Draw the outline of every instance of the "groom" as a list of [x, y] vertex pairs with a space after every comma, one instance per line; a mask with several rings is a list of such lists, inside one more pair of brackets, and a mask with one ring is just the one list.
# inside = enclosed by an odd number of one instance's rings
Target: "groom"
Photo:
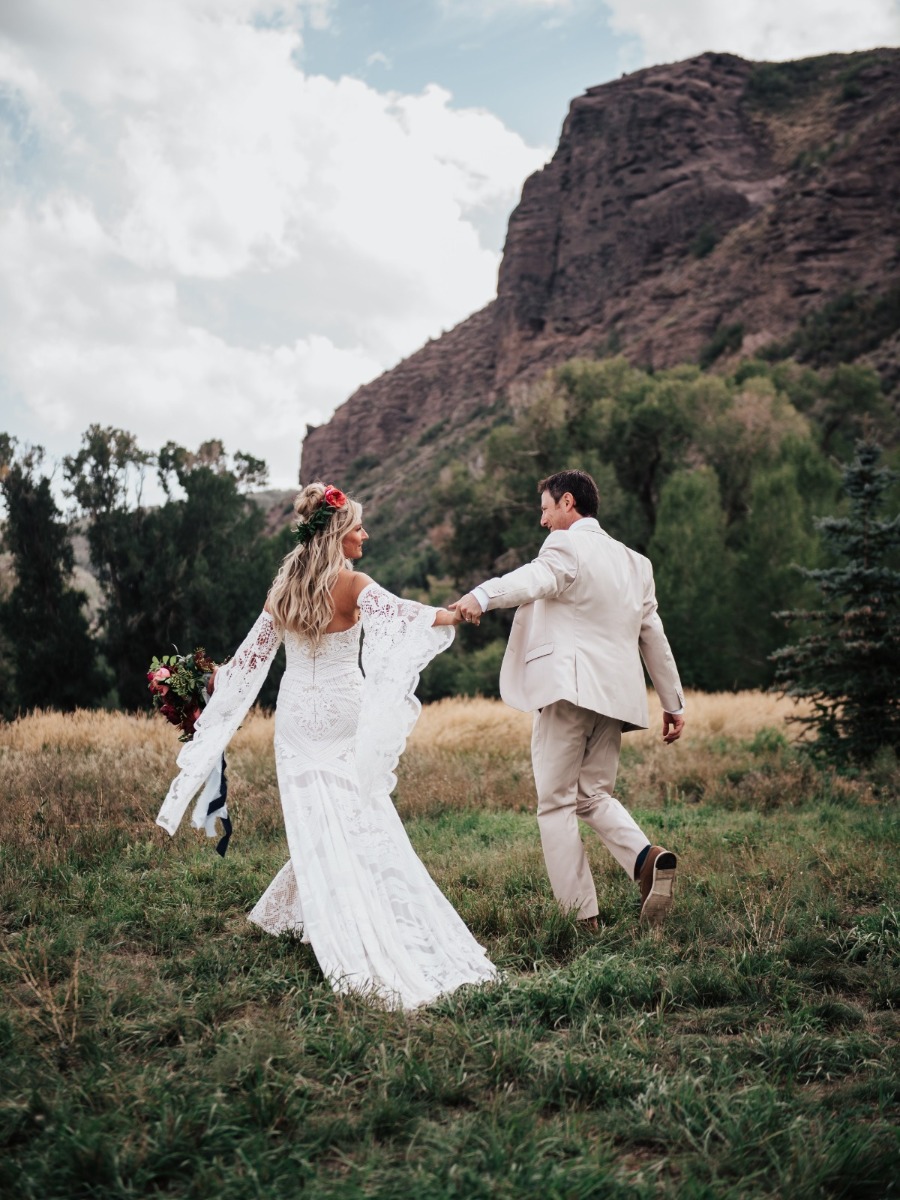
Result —
[[580, 816], [640, 887], [642, 920], [660, 922], [672, 905], [676, 855], [651, 843], [613, 794], [623, 730], [648, 727], [647, 698], [641, 659], [663, 704], [662, 734], [666, 744], [678, 740], [683, 728], [684, 696], [674, 660], [658, 614], [651, 562], [608, 535], [598, 523], [599, 493], [592, 476], [580, 471], [563, 471], [540, 481], [541, 525], [550, 532], [535, 560], [500, 577], [490, 579], [452, 605], [468, 623], [478, 624], [483, 611], [518, 606], [500, 674], [500, 694], [511, 707], [534, 712], [532, 759], [538, 799], [538, 822], [547, 870], [556, 899], [595, 929], [599, 903], [577, 824]]

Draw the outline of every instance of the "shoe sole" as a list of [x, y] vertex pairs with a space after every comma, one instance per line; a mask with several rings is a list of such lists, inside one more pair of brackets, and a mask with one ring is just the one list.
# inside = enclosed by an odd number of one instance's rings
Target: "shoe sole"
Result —
[[676, 856], [669, 851], [659, 855], [654, 863], [653, 878], [651, 889], [641, 909], [640, 920], [656, 925], [664, 919], [672, 907], [677, 860]]

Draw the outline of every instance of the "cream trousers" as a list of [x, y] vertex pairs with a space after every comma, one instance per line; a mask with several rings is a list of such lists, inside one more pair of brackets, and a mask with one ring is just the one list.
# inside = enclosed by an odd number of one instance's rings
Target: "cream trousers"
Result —
[[554, 896], [565, 909], [576, 909], [579, 919], [594, 917], [599, 912], [596, 891], [578, 826], [578, 817], [591, 827], [631, 879], [637, 856], [649, 841], [623, 805], [611, 794], [615, 784], [621, 743], [621, 722], [563, 700], [550, 704], [534, 714], [532, 741], [532, 760], [538, 800], [537, 816], [545, 861]]

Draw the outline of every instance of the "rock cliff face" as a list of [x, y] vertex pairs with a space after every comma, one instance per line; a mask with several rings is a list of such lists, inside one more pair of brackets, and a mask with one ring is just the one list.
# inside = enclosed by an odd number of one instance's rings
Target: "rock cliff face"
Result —
[[[780, 64], [755, 64], [730, 55], [706, 54], [682, 63], [650, 68], [590, 90], [572, 102], [553, 160], [527, 181], [509, 224], [496, 301], [350, 397], [327, 425], [309, 431], [302, 452], [301, 479], [359, 476], [437, 429], [449, 435], [488, 405], [502, 404], [512, 387], [573, 356], [621, 353], [640, 365], [662, 368], [683, 361], [711, 361], [718, 353], [751, 354], [772, 343], [785, 342], [805, 318], [852, 293], [876, 299], [897, 285], [900, 268], [900, 50], [881, 50]], [[867, 346], [865, 360], [883, 371], [887, 385], [897, 386], [898, 334], [888, 326], [878, 347]]]
[[303, 446], [300, 477], [303, 483], [322, 477], [348, 479], [348, 472], [354, 476], [354, 488], [358, 490], [357, 476], [393, 455], [401, 444], [439, 426], [463, 421], [495, 391], [497, 341], [495, 304], [491, 304], [356, 392], [336, 412], [328, 424], [316, 428], [310, 427]]

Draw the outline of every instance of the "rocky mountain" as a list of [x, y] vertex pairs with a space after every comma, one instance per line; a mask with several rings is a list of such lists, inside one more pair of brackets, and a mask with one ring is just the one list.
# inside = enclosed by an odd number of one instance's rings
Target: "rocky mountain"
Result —
[[770, 65], [712, 52], [677, 64], [649, 68], [589, 90], [572, 102], [556, 152], [545, 168], [530, 177], [510, 219], [495, 301], [357, 392], [321, 427], [308, 429], [302, 452], [301, 480], [335, 477], [371, 499], [390, 486], [390, 464], [415, 459], [424, 470], [434, 445], [486, 424], [515, 399], [516, 389], [569, 357], [623, 354], [638, 365], [661, 368], [685, 361], [726, 365], [737, 356], [792, 354], [809, 362], [865, 361], [880, 371], [887, 391], [898, 394], [900, 369], [900, 50], [888, 49]]

